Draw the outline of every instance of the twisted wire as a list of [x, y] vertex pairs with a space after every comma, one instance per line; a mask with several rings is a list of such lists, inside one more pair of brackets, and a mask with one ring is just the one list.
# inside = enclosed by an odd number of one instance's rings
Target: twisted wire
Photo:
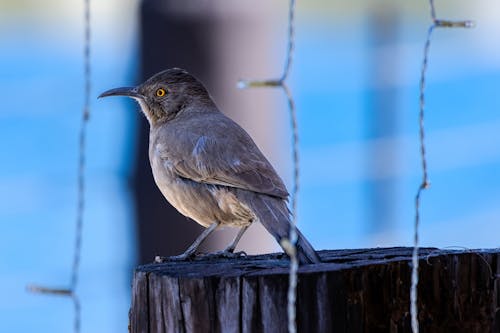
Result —
[[68, 288], [55, 288], [36, 285], [32, 285], [28, 286], [28, 290], [35, 293], [64, 296], [71, 297], [74, 309], [73, 332], [79, 333], [81, 329], [81, 306], [79, 298], [76, 291], [79, 280], [79, 271], [81, 260], [82, 237], [85, 205], [85, 186], [86, 180], [85, 176], [86, 156], [87, 124], [90, 117], [91, 75], [91, 25], [90, 0], [84, 0], [84, 29], [83, 56], [84, 64], [83, 68], [84, 84], [83, 95], [84, 99], [78, 139], [78, 152], [77, 183], [77, 198], [76, 217], [75, 234], [70, 282]]
[[418, 274], [419, 266], [419, 260], [418, 256], [419, 250], [419, 233], [421, 202], [421, 198], [422, 192], [430, 187], [428, 173], [426, 147], [425, 142], [425, 129], [424, 125], [425, 107], [425, 96], [426, 76], [428, 65], [429, 51], [431, 43], [431, 37], [435, 28], [440, 27], [447, 27], [454, 28], [456, 27], [469, 28], [474, 26], [474, 22], [469, 20], [459, 21], [440, 20], [436, 18], [436, 12], [433, 0], [429, 0], [430, 12], [432, 23], [429, 27], [426, 40], [424, 47], [422, 64], [420, 76], [419, 95], [419, 145], [422, 175], [422, 181], [418, 188], [415, 198], [415, 209], [412, 265], [410, 295], [410, 312], [412, 333], [419, 333], [418, 310], [418, 286], [419, 278]]
[[286, 83], [290, 73], [295, 45], [295, 16], [296, 0], [290, 0], [289, 4], [288, 19], [287, 50], [282, 75], [277, 79], [253, 80], [240, 80], [237, 85], [241, 89], [247, 88], [264, 87], [276, 87], [282, 90], [287, 99], [292, 133], [291, 144], [292, 148], [293, 180], [291, 200], [292, 222], [288, 239], [282, 239], [280, 243], [290, 257], [289, 286], [287, 296], [288, 330], [291, 333], [296, 333], [296, 296], [297, 280], [298, 260], [296, 251], [297, 233], [296, 227], [297, 217], [297, 198], [299, 190], [299, 166], [298, 127], [295, 104], [293, 97]]

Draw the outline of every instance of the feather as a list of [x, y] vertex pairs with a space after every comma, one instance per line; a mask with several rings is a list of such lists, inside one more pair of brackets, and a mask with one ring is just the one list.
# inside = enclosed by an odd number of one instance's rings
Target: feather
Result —
[[[156, 152], [167, 163], [173, 165], [173, 170], [181, 177], [206, 184], [221, 185], [262, 193], [284, 199], [288, 199], [288, 193], [283, 182], [269, 162], [260, 151], [248, 134], [237, 124], [220, 112], [214, 110], [214, 112], [196, 113], [194, 118], [188, 111], [159, 127], [156, 133], [154, 145]], [[169, 145], [168, 142], [175, 142], [175, 145]], [[206, 128], [209, 123], [211, 128]], [[188, 128], [183, 124], [189, 124]], [[186, 117], [190, 117], [188, 122]]]

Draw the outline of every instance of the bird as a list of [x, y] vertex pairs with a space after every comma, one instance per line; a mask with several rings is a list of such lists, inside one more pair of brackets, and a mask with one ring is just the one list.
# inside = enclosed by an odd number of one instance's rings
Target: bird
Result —
[[[172, 68], [159, 72], [135, 87], [124, 87], [107, 90], [97, 97], [124, 96], [132, 98], [137, 101], [150, 126], [149, 141], [149, 158], [153, 176], [156, 184], [167, 201], [182, 214], [206, 228], [184, 253], [168, 258], [174, 260], [186, 260], [196, 255], [196, 250], [205, 239], [219, 226], [228, 226], [240, 228], [235, 238], [220, 254], [233, 254], [237, 244], [244, 233], [253, 222], [259, 221], [283, 248], [282, 241], [288, 238], [292, 225], [290, 212], [287, 205], [289, 194], [282, 180], [247, 132], [233, 120], [221, 112], [205, 87], [197, 78], [180, 68]], [[296, 254], [300, 264], [320, 263], [320, 259], [313, 247], [297, 228]]]

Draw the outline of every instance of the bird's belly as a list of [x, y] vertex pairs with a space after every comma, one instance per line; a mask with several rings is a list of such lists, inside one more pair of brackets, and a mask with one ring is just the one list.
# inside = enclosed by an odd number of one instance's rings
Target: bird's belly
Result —
[[169, 203], [182, 214], [194, 220], [198, 223], [206, 227], [213, 223], [214, 219], [210, 215], [209, 211], [203, 201], [200, 194], [191, 184], [186, 183], [186, 181], [181, 178], [174, 176], [165, 177], [165, 175], [159, 175], [154, 173], [154, 178], [157, 185], [160, 190]]
[[216, 221], [223, 225], [236, 226], [243, 226], [248, 225], [255, 220], [255, 216], [248, 206], [238, 200], [235, 194], [223, 186], [200, 183], [187, 179], [178, 176], [164, 168], [156, 170], [163, 170], [160, 172], [155, 172], [153, 167], [153, 173], [156, 184], [168, 202], [182, 214], [194, 220], [202, 226], [207, 227]]

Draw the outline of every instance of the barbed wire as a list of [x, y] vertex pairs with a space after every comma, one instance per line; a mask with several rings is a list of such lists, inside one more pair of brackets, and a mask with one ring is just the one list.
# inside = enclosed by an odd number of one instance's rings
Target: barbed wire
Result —
[[459, 21], [441, 20], [436, 18], [436, 12], [433, 0], [429, 0], [430, 12], [432, 22], [428, 29], [426, 41], [424, 47], [419, 89], [419, 136], [420, 154], [422, 174], [422, 181], [418, 188], [415, 198], [414, 242], [413, 246], [412, 263], [411, 283], [410, 292], [410, 304], [411, 326], [413, 333], [418, 333], [419, 329], [417, 300], [418, 288], [418, 276], [419, 262], [418, 258], [419, 244], [419, 234], [418, 230], [420, 222], [420, 204], [422, 192], [430, 187], [427, 164], [425, 138], [424, 116], [425, 114], [425, 91], [426, 77], [431, 39], [432, 34], [435, 28], [443, 27], [452, 28], [460, 27], [463, 28], [469, 28], [475, 25], [473, 21], [467, 20]]
[[90, 116], [91, 76], [91, 7], [90, 0], [84, 0], [84, 40], [83, 44], [84, 78], [84, 86], [83, 93], [84, 99], [79, 134], [77, 182], [77, 199], [76, 216], [75, 237], [73, 249], [73, 256], [70, 281], [69, 288], [54, 288], [35, 285], [28, 286], [28, 290], [35, 293], [66, 296], [70, 297], [73, 303], [74, 311], [73, 329], [75, 333], [79, 333], [81, 329], [81, 307], [79, 298], [76, 291], [79, 280], [79, 271], [81, 259], [82, 237], [85, 206], [85, 185], [86, 181], [85, 177], [86, 155], [87, 126]]
[[289, 4], [288, 19], [287, 50], [282, 75], [277, 79], [255, 80], [240, 80], [237, 86], [241, 89], [261, 87], [273, 87], [282, 89], [283, 92], [287, 99], [290, 118], [290, 123], [292, 131], [292, 138], [291, 143], [292, 149], [293, 179], [291, 200], [292, 222], [288, 239], [284, 238], [280, 243], [290, 257], [289, 285], [287, 297], [288, 331], [291, 333], [296, 333], [296, 296], [297, 280], [298, 260], [296, 250], [296, 244], [298, 236], [296, 228], [297, 220], [297, 199], [299, 188], [299, 165], [298, 128], [295, 103], [292, 95], [286, 81], [289, 75], [293, 59], [293, 54], [295, 46], [295, 14], [296, 0], [290, 0]]

